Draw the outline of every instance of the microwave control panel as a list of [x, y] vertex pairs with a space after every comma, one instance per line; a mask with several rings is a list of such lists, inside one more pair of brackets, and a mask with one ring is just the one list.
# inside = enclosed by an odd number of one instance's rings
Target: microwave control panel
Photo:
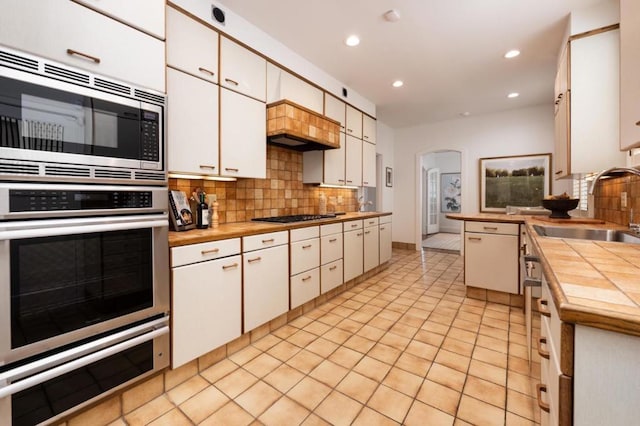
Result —
[[9, 190], [9, 212], [72, 211], [114, 209], [152, 208], [152, 191], [134, 191], [120, 190], [116, 191], [86, 190]]

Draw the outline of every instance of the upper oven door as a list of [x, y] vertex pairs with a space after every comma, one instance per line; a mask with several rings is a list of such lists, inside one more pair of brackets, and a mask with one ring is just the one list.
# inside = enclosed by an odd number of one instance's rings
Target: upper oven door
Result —
[[20, 359], [122, 326], [169, 310], [168, 246], [167, 242], [168, 222], [166, 213], [150, 215], [44, 220], [0, 223], [0, 365]]
[[38, 75], [0, 67], [0, 158], [60, 163], [117, 167], [136, 169], [162, 170], [162, 108], [124, 97]]

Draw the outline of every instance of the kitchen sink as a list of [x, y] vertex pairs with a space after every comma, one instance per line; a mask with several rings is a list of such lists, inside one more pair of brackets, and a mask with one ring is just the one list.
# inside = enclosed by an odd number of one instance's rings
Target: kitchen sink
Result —
[[632, 233], [628, 231], [612, 229], [595, 229], [589, 228], [567, 227], [532, 225], [538, 235], [548, 237], [563, 238], [619, 242], [640, 244], [640, 235]]

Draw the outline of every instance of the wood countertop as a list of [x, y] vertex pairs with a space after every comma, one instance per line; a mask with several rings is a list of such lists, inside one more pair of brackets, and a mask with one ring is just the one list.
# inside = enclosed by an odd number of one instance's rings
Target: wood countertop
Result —
[[273, 232], [326, 224], [339, 223], [351, 220], [363, 219], [375, 217], [387, 216], [393, 214], [388, 212], [351, 212], [331, 218], [328, 218], [310, 221], [298, 222], [284, 224], [280, 223], [260, 222], [252, 221], [223, 224], [217, 228], [195, 229], [180, 232], [172, 231], [169, 232], [169, 247], [173, 247], [219, 240]]
[[551, 223], [544, 217], [497, 214], [457, 214], [450, 219], [514, 223], [524, 223], [533, 245], [533, 251], [539, 255], [541, 264], [561, 320], [567, 322], [579, 324], [633, 335], [640, 336], [640, 244], [549, 237], [539, 236], [532, 225], [617, 229], [626, 230], [623, 226], [611, 223]]

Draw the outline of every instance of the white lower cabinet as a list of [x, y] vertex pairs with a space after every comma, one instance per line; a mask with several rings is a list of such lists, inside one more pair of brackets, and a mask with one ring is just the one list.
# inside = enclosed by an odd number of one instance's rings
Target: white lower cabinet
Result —
[[172, 266], [172, 305], [171, 309], [172, 323], [172, 368], [176, 368], [225, 344], [241, 335], [241, 321], [242, 263], [240, 254], [240, 239], [235, 239], [171, 248]]
[[392, 216], [388, 215], [389, 216], [383, 216], [379, 218], [379, 260], [380, 264], [384, 263], [391, 260], [392, 252], [392, 230], [391, 226]]
[[519, 294], [519, 225], [514, 223], [504, 223], [465, 221], [464, 260], [465, 274], [465, 285], [475, 287], [515, 294]]
[[288, 311], [289, 307], [289, 268], [288, 231], [279, 232], [243, 237], [243, 252], [242, 259], [244, 275], [243, 288], [244, 332], [247, 332], [267, 322]]
[[378, 266], [379, 264], [379, 222], [377, 217], [364, 220], [363, 259], [363, 271], [366, 272]]
[[321, 252], [321, 272], [320, 276], [321, 280], [321, 293], [323, 294], [339, 286], [344, 283], [343, 270], [343, 232], [341, 223], [322, 225], [320, 229], [321, 236], [320, 240]]
[[304, 228], [296, 229], [290, 231], [291, 286], [291, 309], [301, 305], [320, 295], [320, 230], [319, 226], [313, 226]]
[[344, 241], [344, 281], [345, 283], [363, 274], [364, 250], [364, 239], [363, 220], [355, 220], [353, 221], [347, 221], [343, 223], [343, 229], [344, 233], [343, 237]]

